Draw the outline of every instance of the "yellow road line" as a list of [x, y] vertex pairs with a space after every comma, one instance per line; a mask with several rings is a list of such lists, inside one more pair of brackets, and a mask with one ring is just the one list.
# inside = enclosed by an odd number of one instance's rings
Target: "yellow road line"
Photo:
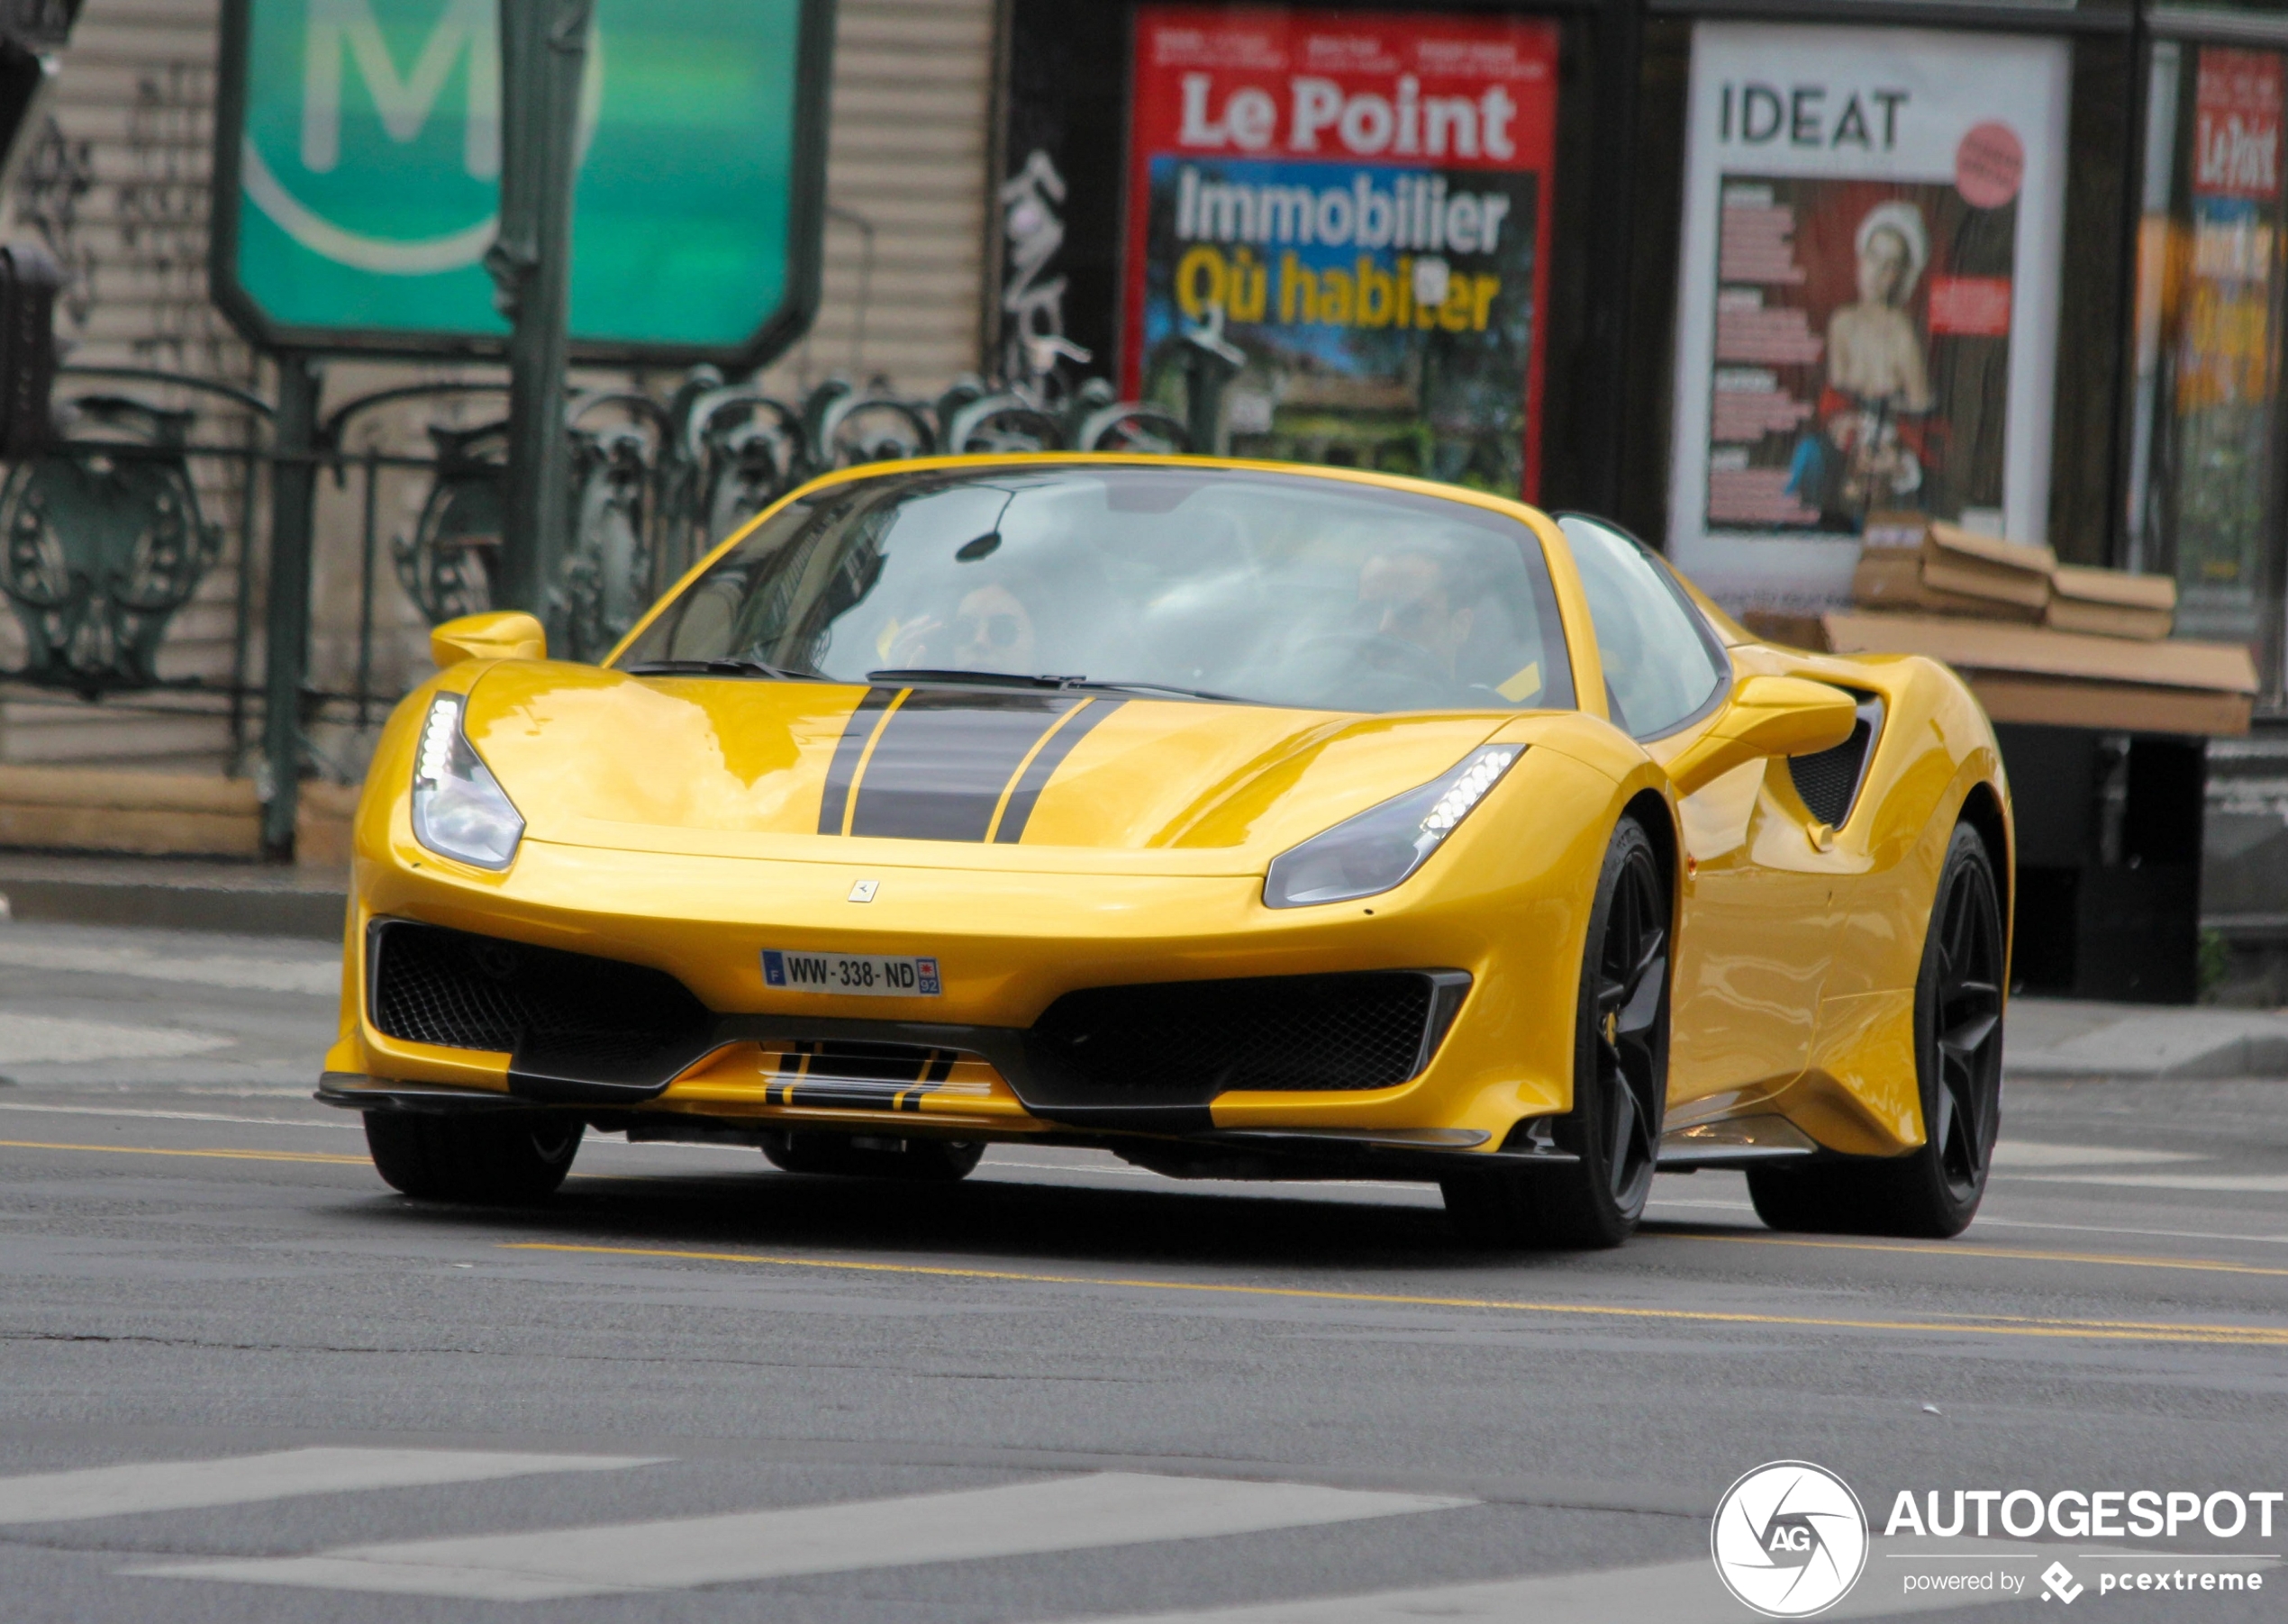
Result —
[[2288, 1347], [2288, 1327], [2056, 1320], [1889, 1320], [1458, 1297], [1436, 1297], [1262, 1285], [1054, 1274], [740, 1253], [539, 1242], [509, 1242], [505, 1249], [716, 1262], [964, 1279], [1256, 1296], [1399, 1306], [1475, 1309], [1513, 1312], [1664, 1321], [1841, 1329], [1859, 1329], [2111, 1340], [2191, 1342]]
[[1758, 1236], [1681, 1233], [1665, 1234], [1660, 1238], [1712, 1242], [1939, 1256], [1962, 1259], [1994, 1258], [2240, 1274], [2266, 1276], [2288, 1276], [2288, 1269], [2220, 1260], [2186, 1259], [1996, 1247], [1970, 1245], [1924, 1245]]
[[235, 1159], [359, 1166], [370, 1165], [368, 1157], [247, 1149], [204, 1149], [112, 1146], [32, 1141], [0, 1140], [0, 1148], [14, 1148], [115, 1154]]

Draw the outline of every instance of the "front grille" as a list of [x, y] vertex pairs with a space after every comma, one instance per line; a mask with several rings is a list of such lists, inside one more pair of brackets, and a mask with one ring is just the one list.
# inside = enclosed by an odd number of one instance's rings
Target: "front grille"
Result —
[[643, 966], [405, 921], [381, 921], [374, 927], [369, 949], [371, 1019], [377, 1030], [404, 1041], [511, 1054], [513, 1071], [603, 1084], [663, 1084], [704, 1047], [712, 1020], [704, 1008], [675, 977]]
[[1839, 829], [1848, 820], [1857, 792], [1871, 744], [1881, 720], [1882, 705], [1880, 699], [1863, 699], [1851, 736], [1842, 744], [1824, 751], [1788, 758], [1791, 778], [1806, 808], [1821, 821]]
[[1057, 1000], [1031, 1030], [1037, 1053], [1103, 1103], [1149, 1098], [1203, 1102], [1226, 1091], [1361, 1091], [1394, 1086], [1421, 1070], [1468, 981], [1457, 973], [1372, 972], [1120, 986], [1076, 991]]

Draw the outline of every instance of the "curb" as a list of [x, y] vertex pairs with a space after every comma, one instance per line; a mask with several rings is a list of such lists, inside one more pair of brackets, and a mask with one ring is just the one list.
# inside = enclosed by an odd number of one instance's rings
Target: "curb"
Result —
[[346, 890], [161, 884], [127, 880], [10, 877], [0, 879], [7, 916], [26, 921], [61, 922], [277, 936], [337, 942], [341, 939], [348, 902]]

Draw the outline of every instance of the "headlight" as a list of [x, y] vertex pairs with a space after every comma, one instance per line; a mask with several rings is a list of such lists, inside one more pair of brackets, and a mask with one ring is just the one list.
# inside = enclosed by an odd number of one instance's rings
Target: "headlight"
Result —
[[462, 723], [464, 699], [459, 694], [440, 694], [434, 699], [423, 724], [413, 776], [411, 819], [417, 839], [432, 852], [493, 871], [507, 868], [525, 827], [520, 814], [464, 736]]
[[1263, 894], [1267, 906], [1289, 907], [1336, 902], [1376, 894], [1397, 886], [1421, 866], [1526, 749], [1523, 744], [1482, 746], [1439, 778], [1358, 814], [1280, 855], [1269, 866]]

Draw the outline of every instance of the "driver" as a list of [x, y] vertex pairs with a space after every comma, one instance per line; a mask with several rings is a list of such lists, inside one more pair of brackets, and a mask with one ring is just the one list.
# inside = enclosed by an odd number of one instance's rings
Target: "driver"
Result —
[[1021, 599], [1000, 583], [986, 583], [972, 588], [960, 598], [949, 622], [929, 615], [898, 629], [889, 662], [895, 667], [939, 666], [964, 671], [1029, 674], [1036, 670], [1037, 638], [1033, 617]]
[[1412, 645], [1425, 652], [1442, 674], [1454, 677], [1459, 655], [1470, 634], [1476, 615], [1445, 556], [1421, 548], [1392, 548], [1370, 556], [1362, 568], [1358, 586], [1359, 604], [1380, 635]]

